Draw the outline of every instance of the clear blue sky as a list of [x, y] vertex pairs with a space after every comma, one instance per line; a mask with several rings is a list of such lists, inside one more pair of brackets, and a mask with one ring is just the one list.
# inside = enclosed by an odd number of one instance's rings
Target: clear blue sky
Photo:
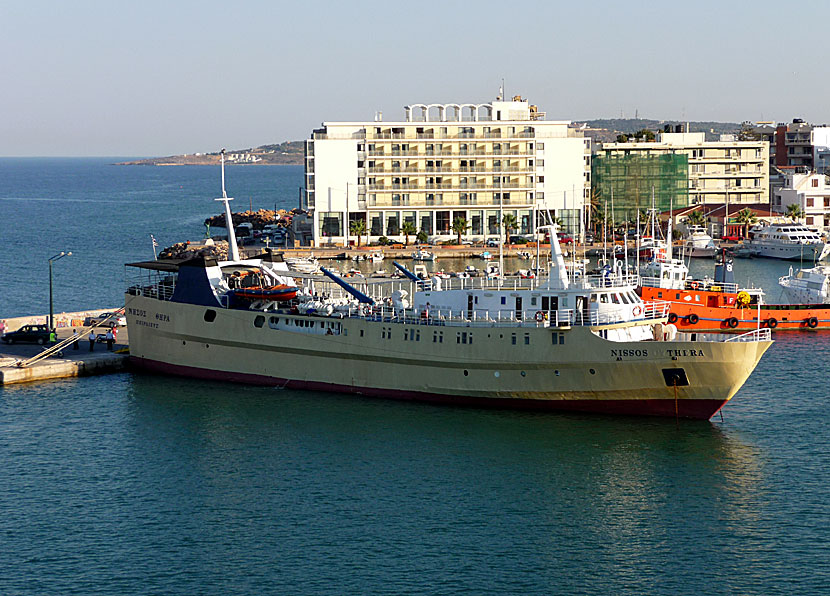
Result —
[[166, 155], [302, 139], [324, 120], [368, 120], [381, 109], [385, 120], [402, 119], [404, 104], [422, 102], [486, 101], [492, 99], [504, 77], [507, 95], [521, 94], [554, 119], [583, 119], [640, 115], [648, 118], [728, 121], [805, 119], [819, 124], [830, 121], [827, 111], [830, 82], [823, 43], [830, 3], [809, 0], [790, 5], [772, 0], [672, 2], [445, 1], [391, 2], [163, 1], [1, 1], [0, 13], [0, 155]]

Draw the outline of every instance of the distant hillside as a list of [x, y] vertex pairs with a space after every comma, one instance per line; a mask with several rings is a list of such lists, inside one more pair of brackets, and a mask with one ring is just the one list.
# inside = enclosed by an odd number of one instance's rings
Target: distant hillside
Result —
[[[674, 120], [658, 120], [638, 118], [629, 119], [597, 119], [584, 121], [591, 130], [585, 131], [587, 135], [601, 142], [611, 142], [615, 140], [618, 134], [630, 134], [643, 129], [647, 129], [661, 133], [666, 125], [672, 126], [672, 131], [676, 125], [684, 125], [684, 130], [687, 123]], [[736, 134], [740, 129], [740, 123], [706, 122], [690, 122], [688, 124], [690, 132], [705, 132], [707, 140], [717, 140], [721, 134]], [[574, 122], [584, 122], [575, 120]]]
[[[304, 141], [288, 141], [283, 143], [263, 145], [255, 148], [225, 150], [226, 163], [230, 165], [302, 165], [304, 156]], [[124, 162], [115, 165], [214, 165], [220, 163], [220, 156], [219, 152], [177, 155]]]

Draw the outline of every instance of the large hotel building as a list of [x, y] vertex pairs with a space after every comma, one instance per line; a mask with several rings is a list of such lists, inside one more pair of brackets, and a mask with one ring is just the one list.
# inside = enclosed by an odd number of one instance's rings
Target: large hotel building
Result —
[[519, 96], [510, 101], [495, 101], [485, 104], [416, 104], [405, 107], [405, 120], [385, 123], [379, 116], [372, 122], [327, 122], [306, 141], [304, 205], [312, 215], [314, 245], [355, 243], [358, 237], [349, 233], [351, 221], [364, 220], [363, 240], [375, 241], [383, 236], [403, 240], [402, 227], [425, 232], [433, 242], [454, 239], [453, 222], [461, 216], [470, 226], [461, 237], [470, 240], [498, 238], [503, 215], [514, 215], [517, 226], [509, 234], [534, 234], [537, 225], [558, 217], [566, 230], [579, 233], [590, 188], [591, 144], [578, 129], [571, 128], [568, 121], [546, 121], [543, 114]]

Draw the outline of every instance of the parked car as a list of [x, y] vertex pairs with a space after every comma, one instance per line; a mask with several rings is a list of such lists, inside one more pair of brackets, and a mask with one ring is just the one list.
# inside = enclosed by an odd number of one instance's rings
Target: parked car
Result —
[[50, 332], [47, 325], [25, 325], [18, 330], [6, 333], [2, 335], [2, 339], [6, 344], [23, 343], [34, 343], [42, 345], [50, 342]]
[[499, 243], [497, 239], [496, 239], [491, 238], [486, 241], [486, 246], [489, 247], [498, 247]]
[[568, 233], [564, 232], [557, 232], [558, 239], [560, 244], [564, 244], [566, 245], [575, 243], [573, 239]]
[[106, 312], [93, 317], [86, 317], [84, 320], [84, 326], [98, 326], [103, 325], [110, 326], [114, 325], [119, 326], [126, 326], [127, 324], [126, 317], [122, 314], [118, 314], [114, 316], [112, 312]]
[[594, 236], [593, 232], [586, 232], [585, 237], [585, 243], [588, 244], [593, 244], [595, 239]]

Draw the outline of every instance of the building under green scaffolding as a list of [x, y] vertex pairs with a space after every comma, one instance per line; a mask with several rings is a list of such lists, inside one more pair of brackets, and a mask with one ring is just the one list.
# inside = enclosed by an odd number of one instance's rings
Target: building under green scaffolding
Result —
[[651, 208], [653, 190], [654, 206], [661, 211], [682, 207], [689, 206], [688, 177], [688, 155], [679, 153], [643, 154], [624, 155], [599, 153], [592, 158], [592, 201], [602, 210], [607, 203], [609, 219], [611, 214], [612, 188], [613, 193], [614, 220], [618, 222], [636, 220], [637, 211]]

